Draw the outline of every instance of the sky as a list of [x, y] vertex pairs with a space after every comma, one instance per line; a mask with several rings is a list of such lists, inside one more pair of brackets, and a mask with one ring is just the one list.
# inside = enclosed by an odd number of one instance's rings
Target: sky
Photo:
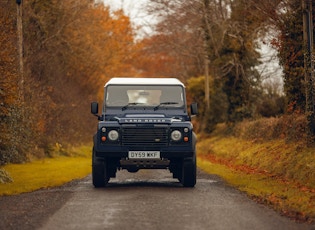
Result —
[[129, 11], [132, 10], [136, 10], [140, 8], [147, 0], [103, 0], [105, 4], [111, 6], [115, 10], [122, 8], [123, 8]]

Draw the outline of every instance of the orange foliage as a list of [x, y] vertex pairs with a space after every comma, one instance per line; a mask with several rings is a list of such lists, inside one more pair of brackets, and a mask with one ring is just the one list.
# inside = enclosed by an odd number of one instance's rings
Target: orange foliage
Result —
[[[87, 78], [82, 80], [89, 84], [93, 82], [103, 82], [107, 79], [115, 76], [124, 75], [132, 69], [128, 61], [132, 59], [134, 46], [133, 37], [133, 33], [129, 18], [124, 15], [122, 11], [115, 12], [112, 16], [108, 8], [101, 4], [90, 7], [83, 8], [80, 13], [80, 17], [65, 28], [65, 36], [71, 47], [72, 53], [69, 57], [76, 67], [78, 71], [83, 71], [87, 74]], [[98, 79], [102, 76], [105, 76], [105, 79]]]
[[[9, 159], [12, 161], [18, 161], [17, 157], [19, 148], [15, 145], [22, 139], [16, 136], [18, 126], [16, 124], [21, 116], [21, 104], [18, 97], [19, 95], [19, 89], [18, 84], [19, 80], [18, 69], [19, 69], [18, 62], [18, 53], [16, 47], [17, 42], [16, 23], [16, 6], [14, 1], [2, 1], [0, 4], [0, 77], [0, 165], [6, 163]], [[23, 154], [19, 154], [19, 157], [23, 158]]]
[[[17, 92], [17, 78], [18, 78], [16, 69], [18, 68], [17, 63], [17, 51], [15, 45], [16, 38], [15, 17], [10, 13], [13, 12], [5, 8], [5, 6], [1, 6], [0, 9], [0, 63], [0, 116], [4, 116], [8, 113], [8, 109], [9, 105], [16, 103], [18, 93]], [[10, 8], [8, 2], [6, 7]], [[15, 8], [11, 8], [12, 11]]]
[[[18, 53], [16, 47], [17, 42], [16, 27], [16, 1], [1, 1], [0, 6], [0, 143], [0, 164], [12, 162], [12, 155], [2, 152], [11, 149], [18, 155], [29, 155], [33, 154], [30, 149], [40, 149], [47, 153], [49, 146], [56, 142], [70, 144], [77, 144], [90, 140], [95, 128], [93, 119], [89, 111], [90, 102], [99, 99], [102, 87], [107, 79], [116, 76], [136, 75], [137, 71], [132, 67], [132, 61], [137, 47], [134, 41], [133, 32], [129, 18], [120, 11], [113, 13], [102, 4], [89, 0], [52, 0], [44, 1], [31, 0], [23, 2], [24, 71], [25, 81], [23, 87], [25, 100], [23, 104], [24, 108], [20, 108], [19, 99]], [[20, 136], [24, 143], [13, 140], [12, 136]], [[20, 111], [24, 111], [25, 122], [21, 122], [21, 116]], [[10, 127], [6, 124], [10, 118]], [[17, 132], [24, 129], [25, 133]], [[13, 121], [12, 113], [16, 117]], [[8, 142], [12, 140], [13, 146]]]

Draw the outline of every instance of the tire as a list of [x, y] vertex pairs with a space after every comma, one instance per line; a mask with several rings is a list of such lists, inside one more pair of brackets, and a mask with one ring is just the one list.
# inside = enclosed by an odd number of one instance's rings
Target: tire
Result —
[[183, 160], [177, 160], [173, 162], [172, 162], [170, 166], [170, 170], [172, 174], [173, 172], [173, 178], [176, 178], [180, 181], [178, 182], [182, 182], [183, 174]]
[[97, 160], [95, 156], [95, 152], [93, 149], [92, 158], [92, 181], [95, 188], [105, 187], [107, 184], [109, 180], [109, 179], [106, 174], [107, 174], [106, 166], [106, 162], [104, 161]]
[[194, 187], [196, 183], [196, 160], [195, 156], [191, 159], [185, 159], [183, 163], [182, 172], [182, 178], [181, 183], [182, 183], [184, 187]]
[[175, 178], [179, 180], [181, 183], [182, 177], [182, 167], [178, 168], [176, 168], [176, 169], [173, 173], [173, 178]]

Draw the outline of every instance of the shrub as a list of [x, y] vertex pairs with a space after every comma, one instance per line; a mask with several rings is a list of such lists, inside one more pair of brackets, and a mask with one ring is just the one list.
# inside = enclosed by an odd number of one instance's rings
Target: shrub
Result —
[[13, 180], [10, 176], [8, 172], [3, 169], [0, 169], [0, 184], [10, 183], [14, 181]]

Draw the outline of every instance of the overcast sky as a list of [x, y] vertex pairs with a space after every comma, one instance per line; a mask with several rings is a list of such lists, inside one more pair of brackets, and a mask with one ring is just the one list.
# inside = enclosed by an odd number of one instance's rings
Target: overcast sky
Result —
[[137, 11], [145, 4], [146, 0], [103, 0], [105, 4], [105, 5], [109, 5], [113, 10], [121, 9], [122, 8], [124, 9], [126, 13], [130, 13], [131, 12], [133, 14], [138, 12], [134, 12]]

